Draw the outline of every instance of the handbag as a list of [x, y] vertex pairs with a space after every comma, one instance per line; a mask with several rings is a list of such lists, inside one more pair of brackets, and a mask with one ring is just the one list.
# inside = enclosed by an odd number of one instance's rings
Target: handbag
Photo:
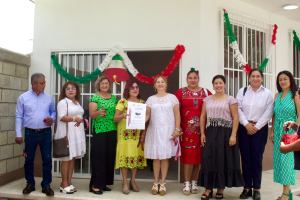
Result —
[[[58, 139], [54, 139], [55, 135], [54, 133], [53, 137], [53, 158], [58, 158], [65, 157], [69, 156], [69, 149], [68, 132], [68, 122], [66, 122], [66, 136], [62, 138]], [[67, 106], [67, 117], [68, 115], [68, 103], [66, 100]]]
[[281, 139], [281, 143], [282, 142], [286, 145], [290, 144], [298, 140], [299, 139], [299, 135], [291, 134], [283, 134]]

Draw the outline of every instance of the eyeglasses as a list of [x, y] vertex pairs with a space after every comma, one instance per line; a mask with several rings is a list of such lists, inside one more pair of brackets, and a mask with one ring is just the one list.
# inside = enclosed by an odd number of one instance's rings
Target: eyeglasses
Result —
[[109, 82], [104, 82], [99, 84], [102, 86], [105, 85], [109, 85]]
[[75, 88], [66, 88], [67, 91], [73, 90], [73, 91], [77, 89]]
[[134, 89], [138, 90], [139, 88], [139, 86], [134, 86], [136, 87], [133, 86], [129, 89], [134, 90]]

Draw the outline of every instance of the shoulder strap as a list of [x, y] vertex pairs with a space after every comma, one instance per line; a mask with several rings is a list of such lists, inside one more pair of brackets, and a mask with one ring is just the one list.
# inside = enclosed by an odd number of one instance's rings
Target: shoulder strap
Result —
[[243, 95], [244, 97], [247, 90], [247, 87], [244, 87]]
[[206, 88], [203, 88], [203, 89], [205, 93], [206, 97], [208, 97], [208, 92]]
[[[66, 122], [66, 139], [68, 143], [68, 122]], [[68, 115], [68, 103], [66, 99], [67, 107], [67, 117]]]

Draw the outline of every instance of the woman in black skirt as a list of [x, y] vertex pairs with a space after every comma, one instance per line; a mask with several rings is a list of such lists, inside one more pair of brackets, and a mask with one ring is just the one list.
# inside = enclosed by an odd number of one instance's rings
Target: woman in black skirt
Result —
[[[224, 75], [217, 75], [212, 79], [213, 87], [216, 93], [214, 95], [206, 97], [203, 102], [200, 120], [201, 133], [201, 142], [204, 147], [201, 162], [201, 168], [198, 180], [198, 185], [206, 188], [205, 192], [201, 197], [202, 200], [206, 200], [213, 197], [213, 193], [212, 188], [217, 188], [216, 199], [223, 199], [223, 194], [225, 187], [240, 187], [244, 186], [244, 183], [240, 167], [240, 158], [238, 141], [236, 135], [239, 123], [237, 102], [235, 98], [224, 93], [226, 82]], [[207, 120], [207, 129], [205, 135], [205, 123]]]

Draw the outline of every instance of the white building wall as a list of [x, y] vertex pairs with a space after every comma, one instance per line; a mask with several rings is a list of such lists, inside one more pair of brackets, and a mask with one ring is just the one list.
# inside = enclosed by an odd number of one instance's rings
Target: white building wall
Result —
[[182, 87], [186, 84], [185, 79], [187, 71], [192, 67], [200, 70], [200, 85], [212, 89], [211, 80], [214, 75], [222, 73], [223, 51], [221, 28], [221, 10], [225, 8], [230, 11], [264, 21], [277, 24], [279, 28], [277, 36], [276, 55], [276, 73], [284, 69], [292, 71], [292, 42], [289, 30], [298, 28], [299, 33], [300, 23], [279, 16], [236, 0], [154, 0], [148, 1], [131, 0], [36, 0], [34, 37], [32, 63], [29, 73], [42, 72], [46, 75], [47, 84], [46, 91], [50, 93], [50, 59], [51, 51], [64, 50], [108, 50], [116, 44], [120, 44], [125, 50], [136, 49], [174, 48], [178, 44], [184, 44], [186, 51], [182, 58]]

